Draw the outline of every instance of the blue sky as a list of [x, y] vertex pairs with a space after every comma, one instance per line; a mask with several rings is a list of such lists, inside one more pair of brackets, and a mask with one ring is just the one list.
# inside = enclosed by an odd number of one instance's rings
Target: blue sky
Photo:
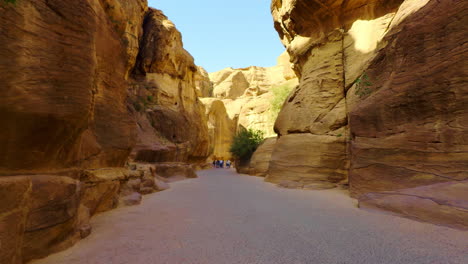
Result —
[[276, 65], [276, 58], [285, 50], [273, 26], [273, 22], [270, 12], [270, 0], [238, 0], [234, 1], [218, 0], [149, 0], [149, 5], [163, 11], [182, 33], [185, 50], [189, 51], [195, 59], [196, 64], [202, 66], [209, 72], [217, 71], [227, 67], [241, 68], [253, 65], [266, 67]]

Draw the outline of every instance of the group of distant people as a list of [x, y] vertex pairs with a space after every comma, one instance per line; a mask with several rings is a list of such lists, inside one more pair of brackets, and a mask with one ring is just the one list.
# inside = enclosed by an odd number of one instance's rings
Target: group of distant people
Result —
[[232, 163], [230, 162], [232, 161], [228, 160], [226, 162], [223, 160], [213, 160], [213, 167], [216, 168], [222, 168], [226, 167], [227, 168], [231, 168]]

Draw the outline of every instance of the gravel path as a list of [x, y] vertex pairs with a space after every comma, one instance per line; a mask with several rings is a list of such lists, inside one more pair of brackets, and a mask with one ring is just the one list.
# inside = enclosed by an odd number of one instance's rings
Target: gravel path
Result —
[[340, 191], [308, 191], [281, 189], [263, 182], [261, 178], [235, 174], [232, 170], [215, 169], [199, 172], [200, 178], [173, 183], [170, 190], [144, 197], [143, 205], [118, 209], [96, 216], [92, 221], [93, 233], [70, 249], [32, 263], [37, 264], [258, 264], [394, 264], [398, 263], [413, 264], [468, 264], [468, 233], [387, 215], [367, 212], [356, 208], [356, 202]]

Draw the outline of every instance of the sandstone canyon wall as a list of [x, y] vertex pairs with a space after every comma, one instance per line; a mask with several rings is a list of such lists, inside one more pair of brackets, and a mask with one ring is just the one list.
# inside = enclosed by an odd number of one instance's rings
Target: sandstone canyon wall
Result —
[[[146, 0], [87, 0], [79, 1], [21, 0], [14, 4], [0, 3], [0, 87], [2, 94], [0, 101], [1, 124], [0, 137], [0, 263], [22, 263], [42, 257], [70, 246], [91, 231], [88, 221], [92, 215], [118, 206], [138, 203], [142, 195], [167, 188], [164, 177], [175, 175], [195, 176], [190, 163], [202, 163], [209, 154], [205, 109], [196, 96], [207, 90], [207, 75], [195, 65], [193, 59], [183, 48], [180, 34], [169, 20], [159, 11], [148, 8]], [[143, 165], [135, 162], [152, 162]]]
[[[271, 110], [272, 102], [274, 95], [272, 88], [280, 86], [286, 86], [290, 89], [296, 86], [298, 81], [291, 67], [287, 53], [283, 53], [277, 60], [277, 65], [272, 67], [262, 67], [254, 66], [238, 69], [228, 68], [209, 74], [209, 77], [212, 83], [212, 97], [202, 99], [206, 106], [209, 117], [209, 126], [216, 130], [213, 134], [213, 158], [232, 159], [229, 149], [233, 137], [239, 128], [253, 129], [263, 131], [266, 137], [275, 137], [276, 133], [273, 130], [274, 121], [276, 117]], [[220, 109], [225, 107], [225, 111]]]
[[132, 155], [136, 160], [150, 162], [185, 161], [203, 162], [209, 154], [208, 133], [207, 122], [205, 114], [205, 108], [198, 98], [198, 87], [203, 87], [203, 80], [201, 69], [195, 65], [193, 57], [183, 49], [181, 35], [170, 20], [158, 10], [150, 9], [146, 15], [143, 26], [144, 30], [140, 50], [134, 70], [134, 78], [131, 83], [130, 100], [134, 108], [138, 126], [138, 141]]
[[[466, 209], [468, 197], [460, 189], [467, 191], [468, 167], [468, 121], [468, 93], [466, 89], [466, 43], [467, 1], [406, 0], [378, 1], [339, 0], [325, 1], [285, 1], [273, 0], [271, 7], [276, 29], [294, 64], [294, 70], [300, 78], [299, 86], [288, 99], [276, 121], [275, 128], [279, 138], [274, 148], [268, 172], [268, 181], [301, 187], [311, 184], [319, 188], [349, 182], [352, 196], [364, 198], [369, 207], [384, 208], [409, 217], [441, 223], [468, 227], [459, 220], [467, 217]], [[411, 188], [453, 181], [453, 185], [436, 185], [431, 188], [416, 189], [411, 199]], [[442, 195], [438, 196], [436, 186], [440, 186]], [[450, 186], [457, 190], [448, 195]], [[376, 192], [380, 195], [365, 195]]]

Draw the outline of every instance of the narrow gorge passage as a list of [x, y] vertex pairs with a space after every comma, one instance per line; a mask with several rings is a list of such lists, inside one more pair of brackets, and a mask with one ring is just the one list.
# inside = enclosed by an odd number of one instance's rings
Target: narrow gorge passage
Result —
[[38, 264], [109, 264], [140, 263], [169, 264], [251, 264], [348, 263], [390, 264], [403, 263], [436, 263], [455, 264], [468, 263], [466, 232], [391, 216], [366, 212], [355, 207], [356, 202], [342, 191], [333, 190], [313, 192], [278, 188], [271, 184], [263, 182], [261, 178], [237, 175], [233, 170], [213, 169], [198, 172], [199, 178], [172, 183], [170, 190], [146, 196], [140, 206], [121, 208], [101, 214], [92, 219], [93, 233], [68, 250], [31, 263]]

